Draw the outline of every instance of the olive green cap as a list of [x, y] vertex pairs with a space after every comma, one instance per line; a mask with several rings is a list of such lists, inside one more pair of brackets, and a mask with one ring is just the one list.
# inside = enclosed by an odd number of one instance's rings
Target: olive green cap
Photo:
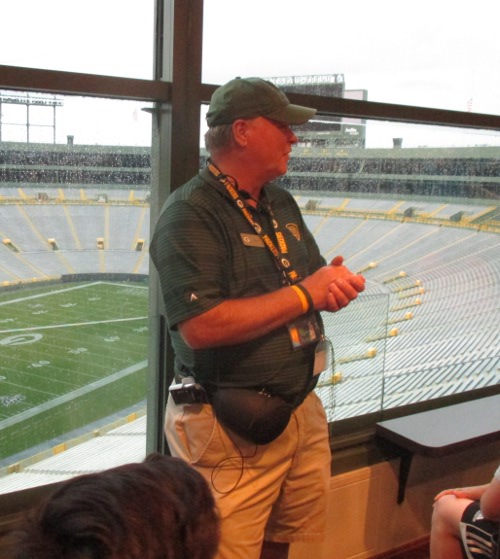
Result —
[[206, 116], [208, 126], [212, 127], [224, 124], [230, 124], [238, 119], [249, 119], [261, 116], [290, 125], [304, 124], [315, 115], [317, 109], [291, 104], [284, 92], [268, 81], [258, 78], [235, 78], [219, 88], [213, 93], [209, 109]]

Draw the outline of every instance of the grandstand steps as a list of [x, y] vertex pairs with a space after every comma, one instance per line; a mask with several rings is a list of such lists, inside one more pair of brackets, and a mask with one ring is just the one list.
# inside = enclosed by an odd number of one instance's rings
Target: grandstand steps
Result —
[[490, 221], [500, 221], [500, 206], [495, 206], [487, 209], [478, 215], [474, 216], [470, 221], [470, 223], [477, 224], [482, 224], [487, 223]]
[[[338, 216], [305, 212], [305, 220], [317, 236], [323, 254], [343, 254], [350, 269], [362, 269], [367, 279], [367, 290], [340, 313], [323, 313], [326, 330], [335, 347], [336, 372], [343, 374], [341, 381], [320, 389], [335, 397], [336, 414], [350, 413], [354, 415], [379, 410], [382, 403], [382, 389], [386, 390], [383, 406], [409, 399], [452, 392], [464, 382], [471, 385], [500, 382], [498, 374], [500, 267], [498, 235], [490, 232], [396, 220]], [[72, 204], [50, 204], [26, 203], [22, 212], [0, 202], [0, 232], [5, 238], [10, 236], [20, 251], [16, 254], [0, 243], [0, 286], [4, 282], [15, 284], [70, 274], [121, 273], [148, 274], [149, 214], [147, 206], [127, 204], [130, 191], [124, 192], [120, 203], [96, 204], [73, 200]], [[388, 212], [395, 207], [395, 200], [377, 201], [341, 197], [329, 200], [328, 205], [362, 213], [363, 206], [378, 204], [380, 211]], [[422, 210], [437, 217], [459, 211], [461, 207], [446, 207], [421, 203]], [[417, 290], [425, 285], [425, 300], [421, 306], [391, 311], [422, 296]], [[387, 333], [396, 322], [399, 336], [388, 337]], [[468, 213], [478, 216], [485, 207], [472, 207]], [[96, 249], [97, 237], [103, 238], [104, 250]], [[65, 190], [65, 200], [79, 193]], [[52, 237], [57, 244], [57, 251], [46, 241]], [[368, 357], [367, 350], [377, 349], [376, 355]], [[138, 239], [145, 241], [137, 251]], [[398, 212], [406, 207], [398, 204]]]

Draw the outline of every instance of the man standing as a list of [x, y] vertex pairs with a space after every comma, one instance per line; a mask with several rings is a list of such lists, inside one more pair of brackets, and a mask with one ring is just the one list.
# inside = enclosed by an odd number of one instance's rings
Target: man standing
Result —
[[337, 312], [364, 291], [364, 278], [347, 270], [340, 255], [327, 266], [291, 195], [270, 182], [286, 173], [291, 150], [297, 138], [289, 126], [306, 123], [317, 111], [290, 103], [285, 94], [269, 82], [258, 78], [234, 79], [215, 91], [207, 115], [208, 130], [205, 139], [210, 156], [205, 169], [169, 197], [158, 220], [149, 252], [158, 271], [175, 357], [175, 382], [167, 405], [165, 431], [171, 454], [184, 458], [203, 474], [211, 486], [221, 514], [221, 540], [218, 559], [286, 559], [290, 542], [321, 539], [325, 530], [325, 513], [331, 461], [326, 416], [319, 399], [313, 390], [329, 354], [319, 311]]

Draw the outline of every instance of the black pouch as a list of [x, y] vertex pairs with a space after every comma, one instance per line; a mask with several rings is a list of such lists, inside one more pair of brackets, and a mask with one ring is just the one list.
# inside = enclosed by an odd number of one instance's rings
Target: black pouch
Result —
[[218, 388], [211, 396], [211, 403], [216, 416], [220, 423], [248, 441], [258, 445], [268, 444], [278, 437], [287, 427], [294, 407], [278, 396], [273, 396], [250, 389], [238, 388]]

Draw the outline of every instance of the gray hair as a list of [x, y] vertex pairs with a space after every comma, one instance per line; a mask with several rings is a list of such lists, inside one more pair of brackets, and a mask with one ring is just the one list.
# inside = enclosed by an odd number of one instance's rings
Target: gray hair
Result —
[[222, 149], [228, 149], [234, 146], [234, 138], [232, 128], [232, 124], [223, 124], [218, 126], [210, 127], [205, 134], [205, 146], [208, 152], [210, 152]]

